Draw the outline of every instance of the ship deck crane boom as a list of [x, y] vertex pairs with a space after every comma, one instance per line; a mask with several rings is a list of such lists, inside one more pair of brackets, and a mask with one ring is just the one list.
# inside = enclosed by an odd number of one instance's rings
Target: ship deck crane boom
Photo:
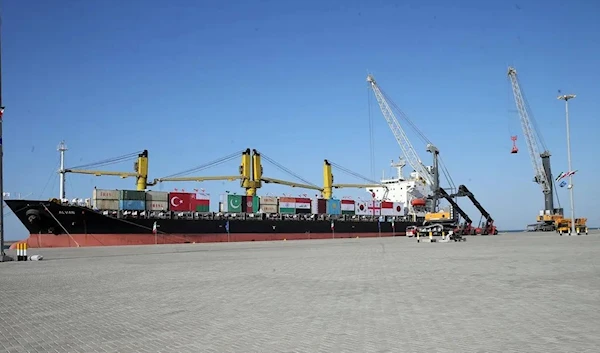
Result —
[[[516, 69], [509, 66], [507, 74], [510, 80], [513, 93], [523, 132], [534, 172], [534, 177], [533, 181], [539, 184], [544, 195], [545, 201], [545, 210], [554, 214], [554, 197], [553, 182], [550, 161], [550, 152], [546, 147], [542, 138], [538, 130], [535, 126], [527, 103], [521, 90], [521, 86], [518, 79]], [[540, 153], [540, 145], [543, 147], [544, 151]], [[557, 201], [560, 208], [560, 201]]]
[[[123, 178], [133, 177], [137, 178], [136, 183], [137, 190], [145, 190], [148, 185], [155, 185], [155, 182], [148, 182], [148, 151], [146, 150], [122, 156], [80, 166], [72, 168], [64, 168], [65, 156], [67, 149], [65, 144], [62, 141], [59, 147], [61, 166], [59, 171], [60, 177], [60, 198], [63, 199], [66, 197], [65, 186], [66, 182], [65, 173], [84, 174], [98, 176], [117, 176]], [[116, 163], [135, 158], [137, 153], [137, 159], [134, 165], [135, 172], [103, 171], [104, 170], [87, 169], [87, 168], [107, 165]]]

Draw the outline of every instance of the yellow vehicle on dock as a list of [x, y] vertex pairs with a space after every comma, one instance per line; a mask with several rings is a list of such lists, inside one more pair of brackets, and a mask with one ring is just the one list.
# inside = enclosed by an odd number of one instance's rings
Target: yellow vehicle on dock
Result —
[[[568, 235], [572, 235], [571, 222], [571, 218], [561, 218], [556, 220], [555, 221], [555, 226], [556, 230], [561, 236], [566, 233], [568, 233]], [[588, 235], [587, 218], [575, 218], [575, 231], [578, 236], [583, 232]]]

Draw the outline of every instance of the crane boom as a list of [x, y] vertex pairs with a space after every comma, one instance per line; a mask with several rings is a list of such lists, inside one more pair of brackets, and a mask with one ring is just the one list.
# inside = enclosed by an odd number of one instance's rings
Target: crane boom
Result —
[[552, 194], [551, 176], [547, 174], [543, 164], [543, 158], [549, 158], [551, 153], [547, 150], [540, 154], [536, 136], [536, 131], [533, 126], [528, 113], [517, 76], [516, 68], [509, 67], [508, 72], [517, 108], [531, 161], [535, 174], [534, 181], [540, 185], [544, 194]]
[[[427, 184], [431, 186], [435, 186], [433, 177], [425, 167], [404, 131], [393, 113], [391, 108], [382, 93], [372, 75], [368, 75], [367, 79], [374, 93], [384, 117], [402, 150], [407, 162], [421, 177], [425, 179]], [[428, 149], [434, 149], [434, 146], [428, 146]]]

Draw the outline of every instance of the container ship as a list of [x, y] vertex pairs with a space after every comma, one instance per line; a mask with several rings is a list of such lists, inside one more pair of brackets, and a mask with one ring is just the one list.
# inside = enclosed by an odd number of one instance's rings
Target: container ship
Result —
[[[440, 158], [438, 148], [427, 141], [426, 150], [434, 156], [431, 167], [424, 165], [392, 111], [392, 107], [372, 76], [368, 75], [367, 80], [375, 95], [383, 115], [402, 151], [405, 158], [391, 165], [398, 171], [396, 176], [378, 181], [367, 180], [368, 184], [335, 184], [331, 167], [346, 169], [327, 160], [323, 163], [323, 184], [297, 183], [263, 176], [262, 158], [291, 175], [290, 171], [255, 150], [240, 151], [242, 159], [238, 175], [225, 176], [191, 177], [171, 176], [148, 181], [148, 150], [138, 153], [133, 172], [112, 172], [92, 170], [83, 167], [66, 169], [64, 165], [65, 146], [61, 142], [60, 198], [49, 200], [5, 200], [8, 206], [31, 234], [26, 241], [30, 247], [67, 247], [241, 241], [320, 239], [355, 237], [402, 236], [409, 230], [410, 234], [444, 234], [451, 230], [465, 234], [497, 234], [493, 219], [463, 184], [458, 189], [458, 193], [450, 195], [440, 186], [440, 174], [444, 174], [454, 188], [448, 173]], [[66, 173], [97, 175], [109, 175], [136, 179], [136, 190], [118, 190], [94, 189], [90, 198], [67, 200], [64, 187]], [[203, 182], [212, 180], [239, 181], [245, 195], [228, 194], [222, 195], [217, 209], [212, 211], [207, 197], [197, 193], [151, 191], [151, 187], [163, 182]], [[317, 191], [316, 198], [257, 196], [258, 190], [267, 183], [272, 183]], [[453, 199], [462, 196], [467, 196], [481, 213], [484, 221], [480, 227], [472, 227], [472, 221]], [[332, 191], [339, 188], [360, 188], [368, 193], [366, 200], [336, 199]], [[451, 204], [448, 210], [440, 211], [439, 202], [443, 197]], [[203, 166], [217, 165], [240, 154], [234, 154]], [[407, 164], [414, 169], [406, 179], [403, 174], [402, 169]], [[465, 222], [458, 225], [459, 214]], [[420, 131], [421, 138], [428, 141]]]
[[[61, 172], [60, 197], [52, 200], [6, 199], [6, 203], [30, 233], [26, 241], [31, 248], [105, 246], [157, 244], [258, 241], [404, 236], [408, 227], [422, 225], [428, 204], [424, 184], [415, 172], [406, 180], [402, 175], [403, 164], [395, 163], [399, 175], [374, 184], [334, 184], [331, 163], [324, 160], [324, 187], [287, 182], [262, 176], [262, 168], [258, 151], [243, 150], [239, 176], [168, 178], [157, 179], [151, 183], [147, 182], [148, 152], [144, 151], [137, 157], [135, 173], [104, 172], [69, 169], [64, 169], [64, 145], [61, 143]], [[64, 196], [65, 173], [102, 174], [137, 177], [138, 190], [111, 190], [94, 188], [90, 198], [68, 200]], [[209, 196], [204, 193], [179, 190], [170, 192], [152, 191], [148, 187], [164, 181], [185, 180], [224, 180], [239, 179], [242, 187], [246, 188], [246, 195], [222, 194], [217, 209], [211, 211]], [[256, 189], [262, 185], [258, 181], [310, 188], [321, 191], [321, 197], [256, 196]], [[368, 195], [365, 200], [337, 199], [332, 196], [332, 189], [342, 187], [364, 187]]]

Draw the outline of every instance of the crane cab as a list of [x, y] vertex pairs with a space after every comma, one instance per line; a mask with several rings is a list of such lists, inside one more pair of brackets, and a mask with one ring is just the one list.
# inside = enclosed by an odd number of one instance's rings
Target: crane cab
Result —
[[518, 147], [516, 145], [517, 136], [511, 136], [511, 140], [513, 141], [513, 145], [512, 147], [511, 154], [515, 154], [518, 153]]

